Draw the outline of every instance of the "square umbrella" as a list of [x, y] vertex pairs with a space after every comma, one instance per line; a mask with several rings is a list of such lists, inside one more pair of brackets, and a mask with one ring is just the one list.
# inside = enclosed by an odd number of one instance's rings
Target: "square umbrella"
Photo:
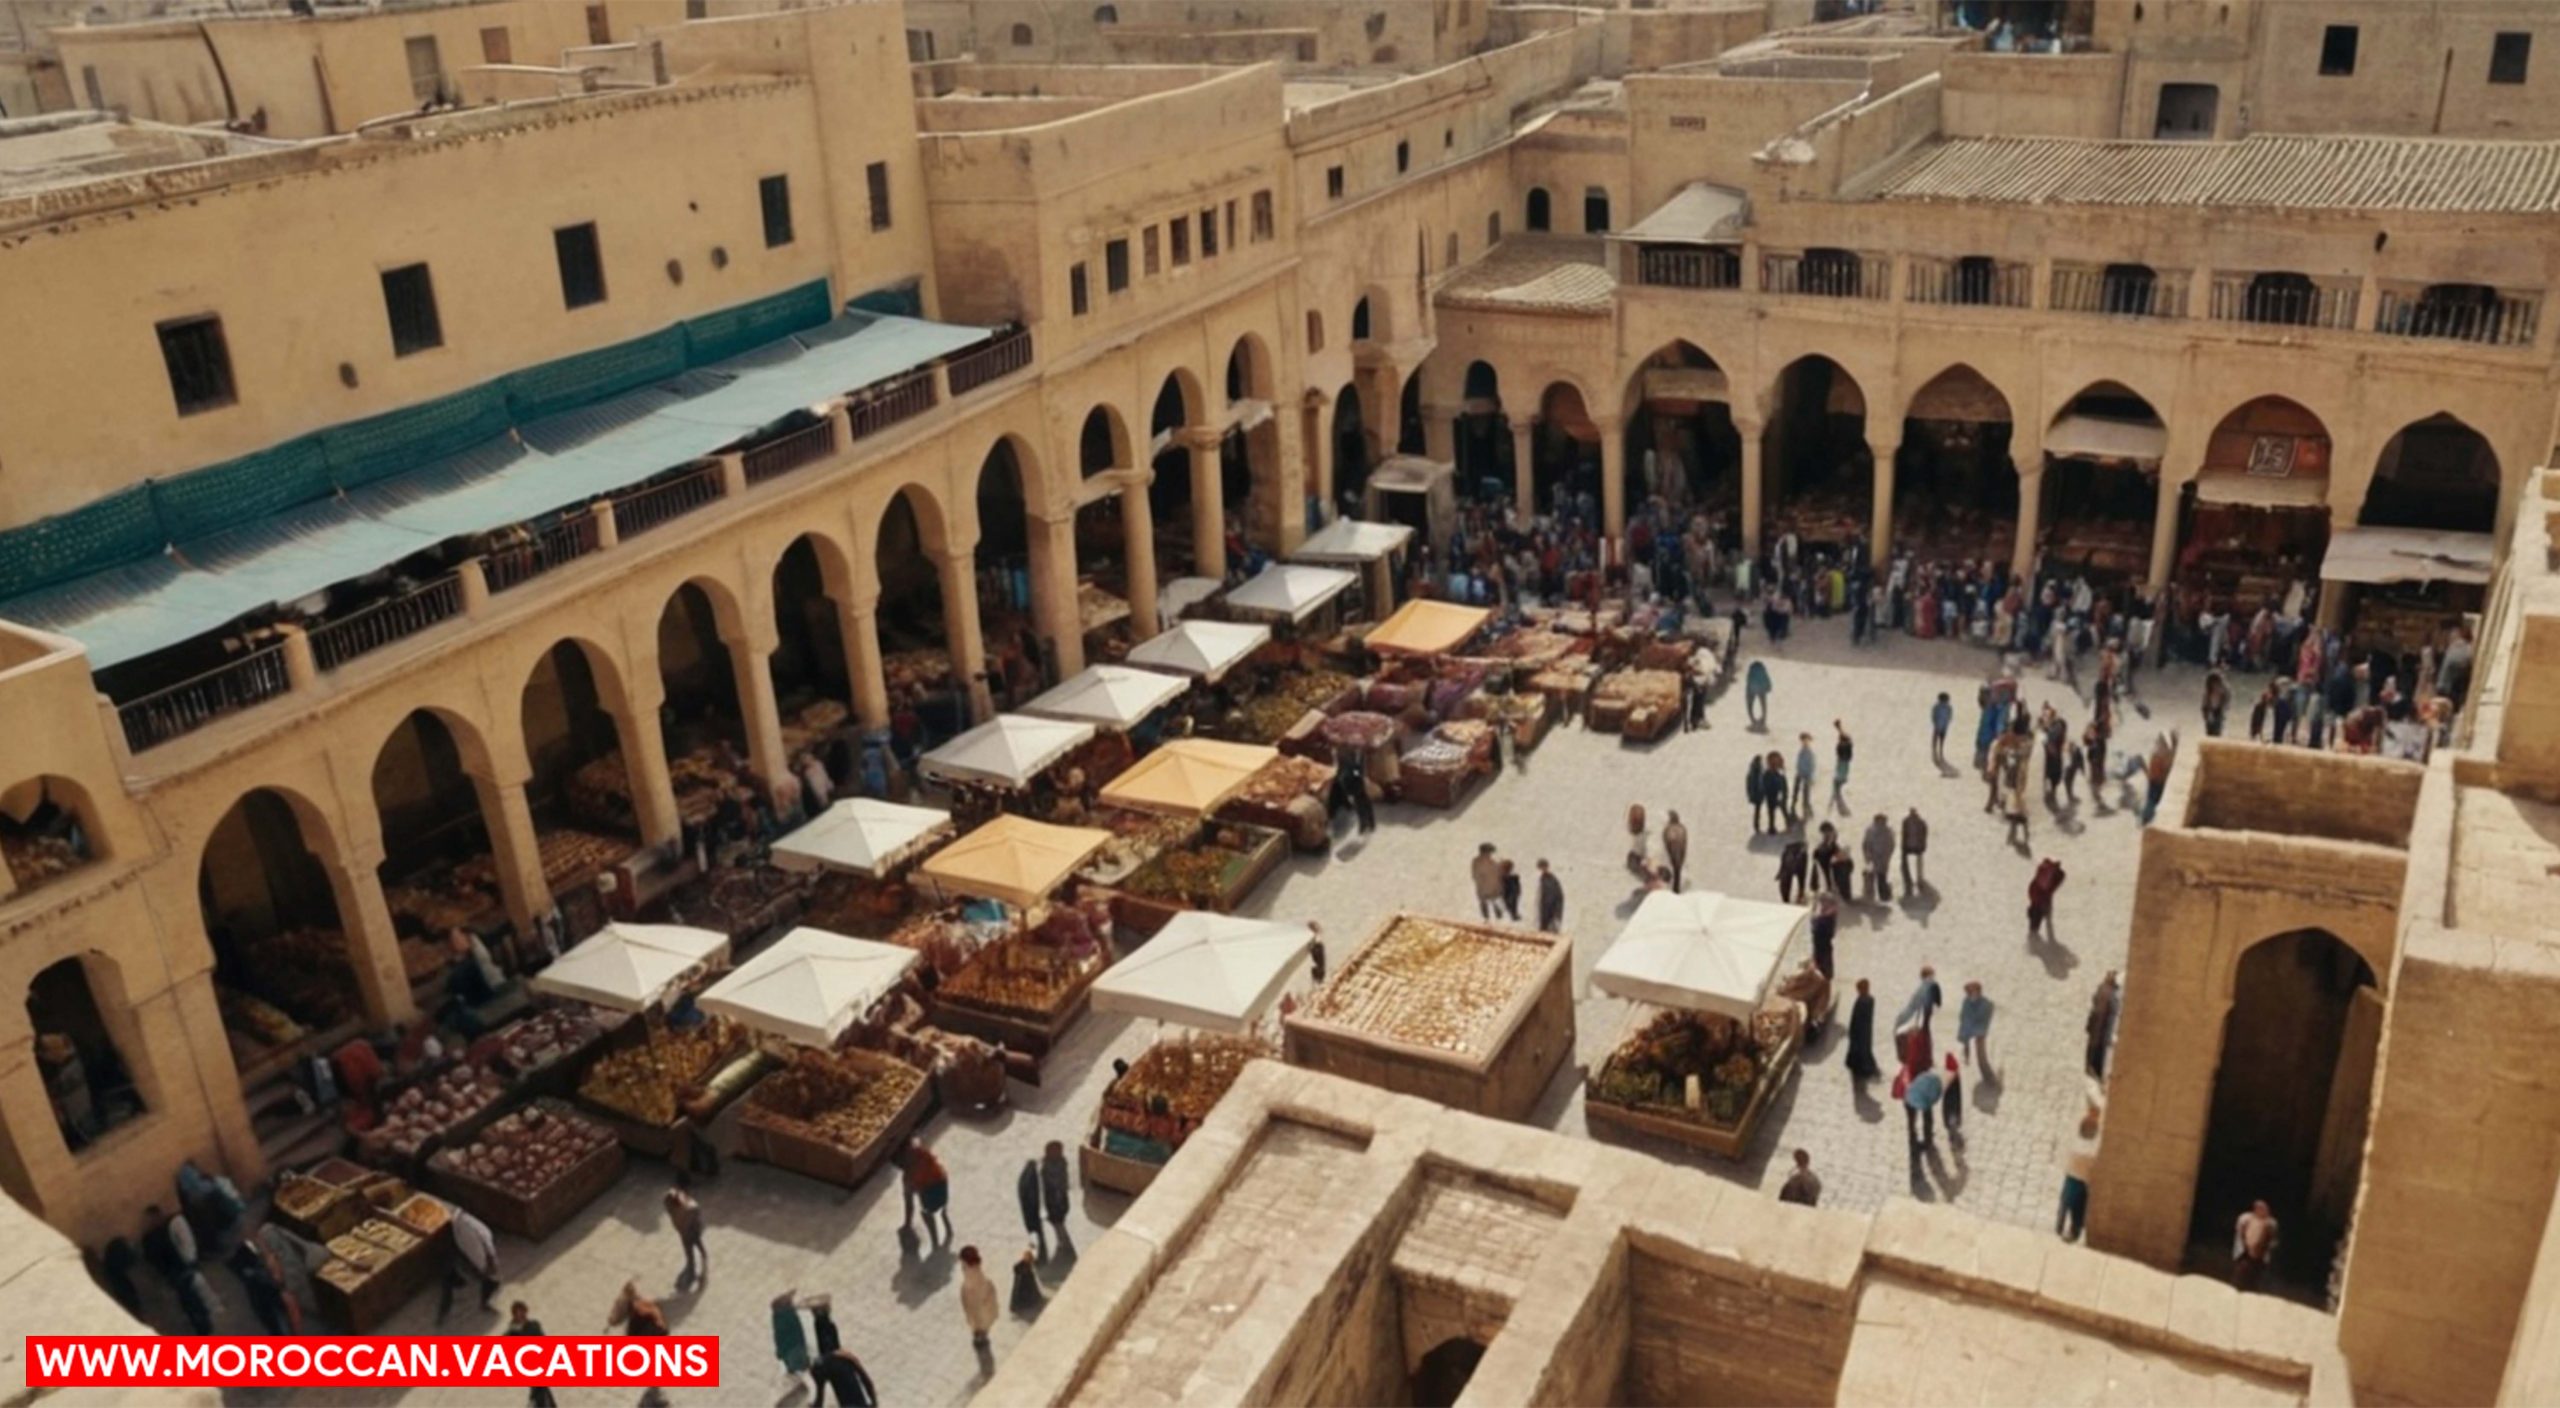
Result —
[[1021, 706], [1022, 713], [1121, 730], [1132, 728], [1190, 687], [1184, 679], [1163, 672], [1110, 664], [1095, 664]]
[[702, 1010], [730, 1018], [760, 1032], [818, 1047], [831, 1046], [842, 1031], [896, 986], [920, 955], [902, 946], [848, 937], [806, 927], [796, 928], [707, 991], [698, 1002]]
[[1097, 829], [1056, 826], [1005, 813], [947, 846], [925, 862], [919, 872], [951, 891], [1001, 901], [1026, 909], [1053, 890], [1111, 838], [1109, 832]]
[[1179, 815], [1207, 814], [1225, 802], [1260, 770], [1279, 757], [1278, 750], [1270, 747], [1194, 738], [1169, 742], [1126, 770], [1100, 791], [1099, 800], [1108, 805]]
[[1743, 900], [1711, 892], [1650, 892], [1593, 971], [1592, 986], [1616, 997], [1670, 1007], [1715, 1013], [1746, 1021], [1759, 1009], [1782, 957], [1798, 931], [1809, 925], [1810, 907]]
[[1292, 563], [1273, 563], [1249, 581], [1228, 591], [1226, 601], [1231, 608], [1301, 621], [1350, 588], [1358, 580], [1353, 573], [1334, 568]]
[[1489, 610], [1418, 598], [1409, 602], [1371, 630], [1364, 641], [1370, 649], [1382, 652], [1424, 655], [1443, 653], [1459, 646], [1470, 638], [1492, 617]]
[[1134, 664], [1202, 677], [1213, 682], [1271, 640], [1271, 630], [1265, 625], [1214, 621], [1190, 620], [1168, 629], [1131, 649], [1126, 659]]
[[1018, 790], [1071, 751], [1095, 737], [1093, 725], [1003, 713], [963, 733], [923, 756], [918, 766], [924, 773], [944, 780], [982, 782]]
[[729, 938], [721, 932], [685, 926], [615, 922], [590, 936], [529, 981], [531, 991], [626, 1012], [642, 1011], [658, 1002], [686, 975], [728, 951]]
[[1274, 1001], [1313, 941], [1313, 931], [1307, 926], [1187, 910], [1174, 916], [1140, 951], [1103, 973], [1092, 986], [1093, 1009], [1132, 1013], [1203, 1030], [1246, 1033]]
[[801, 827], [774, 842], [770, 857], [778, 868], [795, 871], [830, 870], [875, 877], [896, 866], [918, 848], [950, 832], [952, 820], [946, 811], [859, 797], [838, 802]]

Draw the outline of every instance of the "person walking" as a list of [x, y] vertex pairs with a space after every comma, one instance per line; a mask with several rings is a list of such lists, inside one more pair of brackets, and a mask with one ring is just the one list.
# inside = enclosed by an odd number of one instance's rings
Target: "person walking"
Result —
[[679, 1237], [685, 1260], [684, 1267], [675, 1281], [680, 1292], [691, 1286], [707, 1283], [709, 1260], [704, 1241], [704, 1221], [699, 1202], [681, 1186], [669, 1188], [662, 1200], [670, 1222]]
[[1795, 761], [1794, 780], [1790, 803], [1791, 813], [1798, 816], [1809, 815], [1818, 766], [1810, 733], [1799, 733], [1799, 748]]
[[448, 1265], [435, 1321], [440, 1324], [451, 1310], [454, 1290], [476, 1278], [480, 1287], [479, 1308], [489, 1310], [499, 1284], [498, 1265], [494, 1237], [486, 1223], [461, 1207], [452, 1207], [448, 1221], [450, 1232]]
[[2233, 1284], [2240, 1292], [2257, 1291], [2278, 1245], [2279, 1227], [2267, 1202], [2262, 1199], [2255, 1201], [2236, 1221], [2232, 1251], [2233, 1263]]
[[960, 1299], [965, 1321], [970, 1329], [973, 1345], [983, 1348], [989, 1345], [989, 1334], [998, 1317], [998, 1292], [984, 1270], [981, 1254], [974, 1244], [960, 1249], [961, 1276]]
[[1795, 903], [1808, 892], [1809, 852], [1803, 839], [1799, 836], [1789, 839], [1781, 850], [1777, 879], [1782, 903]]
[[1066, 1241], [1065, 1221], [1071, 1206], [1071, 1190], [1070, 1169], [1062, 1141], [1052, 1140], [1046, 1143], [1040, 1166], [1040, 1179], [1047, 1220], [1057, 1232], [1062, 1243]]
[[1689, 835], [1676, 810], [1667, 812], [1667, 821], [1662, 836], [1662, 842], [1670, 873], [1670, 887], [1675, 893], [1683, 888], [1683, 878]]
[[1930, 711], [1932, 761], [1942, 768], [1946, 766], [1945, 746], [1954, 715], [1950, 694], [1940, 691]]
[[900, 1160], [906, 1217], [901, 1230], [912, 1229], [917, 1205], [922, 1204], [927, 1235], [931, 1236], [937, 1216], [941, 1222], [943, 1239], [954, 1236], [948, 1208], [949, 1194], [949, 1176], [943, 1165], [919, 1140], [910, 1135], [902, 1152]]
[[2085, 1025], [2085, 1069], [2092, 1078], [2103, 1079], [2113, 1026], [2118, 1006], [2118, 976], [2116, 970], [2109, 970], [2095, 991]]
[[1842, 721], [1835, 719], [1835, 765], [1830, 799], [1834, 807], [1842, 811], [1847, 810], [1844, 798], [1845, 787], [1849, 779], [1853, 752], [1853, 740]]
[[2094, 1149], [2099, 1120], [2093, 1107], [2084, 1114], [2079, 1124], [2077, 1142], [2067, 1150], [2062, 1161], [2063, 1177], [2055, 1227], [2058, 1236], [2067, 1242], [2078, 1240], [2084, 1229], [2089, 1198], [2089, 1181], [2094, 1168]]
[[1781, 1202], [1811, 1207], [1818, 1206], [1822, 1185], [1819, 1176], [1812, 1171], [1809, 1152], [1799, 1147], [1793, 1151], [1792, 1158], [1794, 1167], [1782, 1186], [1777, 1198]]
[[1862, 839], [1862, 852], [1866, 866], [1864, 894], [1868, 902], [1881, 903], [1890, 901], [1892, 896], [1890, 881], [1895, 848], [1895, 829], [1885, 813], [1879, 812], [1873, 818]]
[[1538, 874], [1538, 927], [1542, 933], [1559, 933], [1563, 918], [1565, 898], [1562, 885], [1547, 859], [1541, 858], [1537, 863]]
[[1985, 995], [1981, 981], [1975, 980], [1964, 983], [1964, 997], [1959, 1005], [1957, 1039], [1958, 1047], [1982, 1072], [1985, 1080], [1995, 1079], [1987, 1056], [1987, 1038], [1995, 1008], [1994, 1003]]
[[879, 1400], [876, 1386], [861, 1361], [850, 1351], [839, 1346], [821, 1353], [812, 1367], [811, 1376], [818, 1386], [812, 1408], [824, 1408], [826, 1391], [832, 1389], [843, 1408], [878, 1408]]
[[1944, 1091], [1943, 1079], [1934, 1067], [1923, 1067], [1916, 1070], [1906, 1064], [1896, 1082], [1896, 1097], [1905, 1108], [1907, 1132], [1912, 1156], [1916, 1160], [1921, 1150], [1934, 1145], [1936, 1110]]
[[2202, 713], [2206, 736], [2218, 738], [2222, 735], [2231, 699], [2231, 691], [2222, 670], [2209, 671], [2203, 687]]
[[1925, 858], [1929, 835], [1929, 826], [1914, 805], [1908, 811], [1901, 824], [1901, 875], [1906, 894], [1916, 894], [1919, 886], [1926, 883]]
[[1944, 1094], [1942, 1099], [1945, 1125], [1953, 1147], [1961, 1151], [1964, 1144], [1962, 1129], [1963, 1112], [1962, 1073], [1957, 1053], [1951, 1051], [1945, 1054], [1943, 1061]]
[[1778, 828], [1764, 825], [1763, 818], [1768, 804], [1764, 759], [1757, 753], [1749, 761], [1746, 779], [1746, 791], [1751, 804], [1754, 835]]
[[2052, 916], [2054, 896], [2067, 877], [2058, 859], [2048, 856], [2040, 862], [2029, 883], [2027, 895], [2028, 938], [2031, 946], [2040, 934], [2050, 942], [2055, 937]]
[[[769, 1302], [769, 1316], [775, 1356], [790, 1377], [796, 1380], [810, 1371], [812, 1358], [801, 1319], [795, 1291], [787, 1288]], [[825, 1390], [821, 1384], [817, 1391], [822, 1398]]]
[[1500, 896], [1504, 912], [1508, 919], [1517, 924], [1522, 918], [1521, 903], [1523, 891], [1523, 883], [1512, 860], [1505, 858], [1500, 861]]
[[1880, 1069], [1873, 1050], [1873, 1039], [1875, 1002], [1866, 979], [1856, 979], [1854, 999], [1847, 1032], [1845, 1063], [1856, 1085], [1878, 1078]]
[[1839, 903], [1835, 896], [1826, 894], [1816, 899], [1809, 925], [1813, 963], [1827, 983], [1834, 977], [1834, 943], [1839, 920]]
[[1755, 730], [1765, 730], [1767, 725], [1767, 704], [1771, 689], [1771, 677], [1765, 662], [1755, 658], [1746, 670], [1745, 687], [1746, 716]]
[[1926, 1031], [1932, 1026], [1935, 1011], [1943, 1004], [1943, 992], [1932, 965], [1923, 965], [1913, 993], [1897, 1016], [1895, 1026], [1897, 1033], [1914, 1026]]
[[1017, 1194], [1018, 1208], [1028, 1234], [1032, 1236], [1039, 1255], [1045, 1257], [1047, 1253], [1045, 1230], [1042, 1218], [1042, 1197], [1040, 1167], [1038, 1160], [1025, 1159], [1017, 1177]]
[[[519, 1300], [511, 1303], [509, 1310], [510, 1319], [508, 1326], [502, 1333], [510, 1337], [545, 1337], [547, 1333], [540, 1321], [531, 1316], [527, 1303]], [[556, 1408], [556, 1398], [548, 1387], [537, 1384], [528, 1389], [528, 1408]]]
[[1501, 867], [1493, 842], [1480, 843], [1478, 851], [1471, 863], [1471, 875], [1474, 892], [1479, 904], [1480, 917], [1490, 919], [1501, 918]]

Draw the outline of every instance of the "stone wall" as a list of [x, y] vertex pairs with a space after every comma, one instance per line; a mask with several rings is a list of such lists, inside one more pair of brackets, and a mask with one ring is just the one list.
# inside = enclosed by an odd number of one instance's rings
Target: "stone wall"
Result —
[[2409, 845], [2410, 823], [2425, 770], [2416, 764], [2382, 758], [2267, 748], [2237, 741], [2199, 740], [2193, 744], [2198, 777], [2184, 822], [2188, 827], [2224, 831], [2254, 831], [2401, 847]]

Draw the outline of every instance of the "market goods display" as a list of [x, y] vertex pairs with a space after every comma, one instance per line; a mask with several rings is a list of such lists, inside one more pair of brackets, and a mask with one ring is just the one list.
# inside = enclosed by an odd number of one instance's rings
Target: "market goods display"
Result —
[[836, 872], [821, 873], [805, 899], [800, 923], [850, 937], [885, 938], [908, 916], [914, 901], [913, 891], [902, 881], [875, 879]]
[[578, 1088], [579, 1096], [595, 1105], [653, 1127], [673, 1124], [684, 1091], [700, 1086], [745, 1043], [740, 1029], [726, 1018], [711, 1017], [697, 1027], [675, 1032], [651, 1025], [644, 1041], [603, 1054], [587, 1071]]
[[1128, 893], [1189, 908], [1217, 908], [1224, 902], [1225, 880], [1231, 869], [1248, 858], [1244, 850], [1204, 840], [1164, 852], [1120, 882]]
[[[413, 988], [431, 981], [445, 972], [448, 961], [448, 951], [441, 942], [423, 936], [402, 937], [398, 943], [405, 979]], [[394, 914], [401, 912], [395, 907]]]
[[1364, 752], [1384, 746], [1396, 739], [1400, 727], [1396, 719], [1382, 713], [1354, 711], [1333, 716], [1322, 725], [1320, 731], [1325, 740], [1337, 748]]
[[883, 656], [882, 666], [889, 693], [895, 697], [911, 689], [934, 691], [946, 687], [952, 678], [951, 658], [946, 650], [933, 649], [892, 652]]
[[5, 862], [7, 872], [20, 892], [31, 890], [63, 876], [85, 864], [87, 859], [75, 850], [67, 838], [26, 834], [0, 829], [0, 862]]
[[[1187, 1033], [1182, 1038], [1162, 1041], [1144, 1051], [1105, 1094], [1102, 1116], [1103, 1126], [1148, 1138], [1151, 1134], [1148, 1120], [1160, 1097], [1165, 1112], [1186, 1124], [1181, 1134], [1205, 1119], [1251, 1060], [1277, 1056], [1267, 1040], [1208, 1033]], [[1178, 1147], [1179, 1135], [1169, 1142]]]
[[1593, 1100], [1641, 1108], [1647, 1112], [1732, 1127], [1739, 1124], [1776, 1047], [1764, 1044], [1756, 1023], [1749, 1026], [1715, 1014], [1673, 1010], [1660, 1012], [1622, 1043], [1590, 1081], [1589, 1094]]
[[1077, 873], [1084, 878], [1103, 884], [1115, 884], [1168, 850], [1189, 841], [1198, 823], [1190, 817], [1163, 817], [1148, 813], [1112, 811], [1095, 815], [1090, 822], [1106, 826], [1113, 833]]
[[1323, 709], [1341, 697], [1355, 683], [1348, 675], [1319, 670], [1279, 677], [1257, 697], [1241, 706], [1234, 717], [1234, 732], [1239, 740], [1267, 744], [1284, 736], [1307, 712]]
[[1302, 757], [1284, 756], [1264, 766], [1250, 777], [1232, 800], [1264, 808], [1284, 808], [1295, 799], [1308, 796], [1320, 796], [1330, 787], [1333, 772], [1322, 764]]
[[344, 1196], [344, 1191], [303, 1175], [287, 1173], [278, 1183], [273, 1196], [273, 1206], [278, 1212], [307, 1224], [314, 1223]]
[[781, 725], [782, 742], [787, 753], [809, 748], [842, 727], [849, 717], [849, 711], [843, 702], [828, 698], [820, 698], [783, 719]]
[[241, 978], [251, 994], [271, 1004], [305, 1027], [323, 1031], [351, 1018], [358, 1010], [358, 995], [342, 932], [331, 929], [300, 927], [238, 941]]
[[605, 1031], [605, 1018], [585, 1003], [564, 1002], [503, 1027], [495, 1035], [495, 1059], [504, 1068], [520, 1076], [542, 1069], [596, 1040]]
[[1588, 648], [1587, 643], [1566, 634], [1548, 629], [1534, 628], [1512, 632], [1493, 641], [1482, 651], [1487, 657], [1513, 662], [1521, 667], [1534, 671]]
[[1099, 949], [1081, 957], [1015, 934], [988, 946], [938, 986], [937, 1001], [965, 1005], [1018, 1021], [1041, 1025], [1053, 1019], [1106, 963]]
[[1483, 1054], [1497, 1021], [1540, 976], [1554, 945], [1541, 939], [1413, 916], [1401, 916], [1314, 995], [1302, 1010], [1307, 1018], [1429, 1049], [1468, 1055]]
[[397, 1256], [417, 1246], [421, 1240], [417, 1234], [390, 1222], [377, 1218], [368, 1218], [356, 1226], [354, 1235]]
[[635, 848], [630, 836], [563, 827], [546, 829], [540, 834], [538, 845], [540, 860], [547, 885], [556, 891], [580, 887], [592, 882], [595, 876], [627, 859]]
[[308, 1176], [331, 1186], [346, 1189], [356, 1188], [375, 1177], [374, 1171], [346, 1159], [332, 1157], [310, 1170]]
[[423, 1194], [415, 1194], [394, 1209], [394, 1214], [401, 1222], [430, 1236], [443, 1229], [450, 1219], [450, 1209], [440, 1201]]
[[482, 1113], [505, 1094], [505, 1086], [495, 1074], [479, 1066], [458, 1065], [400, 1092], [385, 1105], [379, 1123], [363, 1137], [368, 1150], [403, 1158], [412, 1157], [430, 1140]]
[[1656, 737], [1678, 722], [1681, 704], [1680, 675], [1669, 671], [1634, 669], [1606, 675], [1593, 687], [1588, 704], [1590, 727], [1602, 731], [1623, 731], [1639, 740]]
[[[500, 898], [492, 881], [485, 887], [465, 878], [468, 873], [458, 867], [423, 877], [413, 877], [410, 883], [384, 886], [384, 899], [394, 918], [407, 918], [429, 934], [439, 934], [454, 928], [475, 928], [499, 906]], [[412, 984], [434, 975], [432, 970], [422, 974], [410, 959], [407, 942], [403, 942], [404, 959]]]
[[603, 1127], [576, 1116], [535, 1105], [493, 1121], [472, 1143], [436, 1153], [429, 1166], [523, 1199], [534, 1199], [601, 1149], [615, 1144], [614, 1136]]
[[257, 997], [225, 987], [217, 987], [218, 1007], [227, 1030], [269, 1047], [277, 1047], [300, 1041], [309, 1031], [280, 1008]]
[[744, 1121], [788, 1130], [804, 1137], [848, 1149], [863, 1149], [884, 1133], [922, 1087], [925, 1074], [904, 1062], [873, 1056], [876, 1065], [864, 1065], [824, 1053], [801, 1049], [789, 1067], [766, 1078], [748, 1095]]
[[743, 864], [718, 868], [667, 896], [670, 912], [687, 924], [721, 932], [741, 940], [790, 918], [783, 909], [801, 900], [816, 882], [813, 876], [762, 864]]
[[565, 801], [572, 816], [587, 826], [637, 834], [636, 813], [632, 805], [628, 773], [619, 749], [607, 751], [576, 769], [565, 784]]

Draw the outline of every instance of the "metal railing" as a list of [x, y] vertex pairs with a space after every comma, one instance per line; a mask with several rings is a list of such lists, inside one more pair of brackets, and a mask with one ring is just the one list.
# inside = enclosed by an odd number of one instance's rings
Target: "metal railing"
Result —
[[723, 497], [725, 492], [719, 464], [711, 463], [659, 484], [624, 492], [612, 498], [618, 537], [626, 540], [705, 507]]
[[1741, 287], [1741, 262], [1738, 250], [1719, 247], [1684, 248], [1651, 246], [1638, 249], [1637, 280], [1641, 285], [1698, 289], [1729, 290]]
[[1884, 257], [1840, 251], [1771, 252], [1762, 253], [1761, 288], [1768, 293], [1879, 301], [1889, 296], [1891, 285], [1891, 261]]
[[838, 451], [832, 417], [744, 451], [742, 458], [747, 484], [756, 484], [830, 457]]
[[196, 677], [119, 705], [117, 710], [130, 750], [136, 754], [194, 731], [226, 715], [289, 692], [290, 684], [282, 643], [272, 643]]
[[1033, 351], [1031, 333], [1026, 327], [1003, 334], [983, 346], [956, 354], [945, 360], [951, 395], [960, 396], [1030, 365]]
[[1968, 305], [2022, 308], [2032, 306], [2033, 267], [2020, 263], [1914, 257], [1910, 262], [1906, 302], [1933, 305]]
[[2183, 270], [2158, 270], [2058, 264], [2054, 268], [2048, 302], [2053, 311], [2136, 317], [2175, 318], [2184, 316], [2188, 276]]
[[2253, 323], [2350, 331], [2356, 327], [2359, 288], [2351, 285], [2327, 285], [2269, 281], [2249, 273], [2216, 274], [2211, 290], [2209, 316], [2216, 321]]
[[847, 413], [853, 438], [858, 441], [896, 424], [931, 410], [938, 402], [932, 368], [919, 369], [868, 387], [847, 403]]
[[532, 535], [522, 542], [492, 549], [483, 559], [484, 574], [492, 594], [508, 590], [595, 550], [599, 542], [598, 522], [592, 512], [582, 510]]
[[460, 577], [450, 573], [405, 594], [369, 605], [347, 616], [321, 625], [308, 632], [316, 665], [322, 670], [332, 670], [348, 661], [391, 644], [463, 613]]
[[2376, 331], [2393, 336], [2444, 339], [2489, 346], [2516, 347], [2532, 345], [2538, 329], [2540, 298], [2538, 293], [2515, 294], [2501, 291], [2486, 299], [2459, 301], [2426, 297], [2423, 291], [2385, 289], [2378, 293]]

